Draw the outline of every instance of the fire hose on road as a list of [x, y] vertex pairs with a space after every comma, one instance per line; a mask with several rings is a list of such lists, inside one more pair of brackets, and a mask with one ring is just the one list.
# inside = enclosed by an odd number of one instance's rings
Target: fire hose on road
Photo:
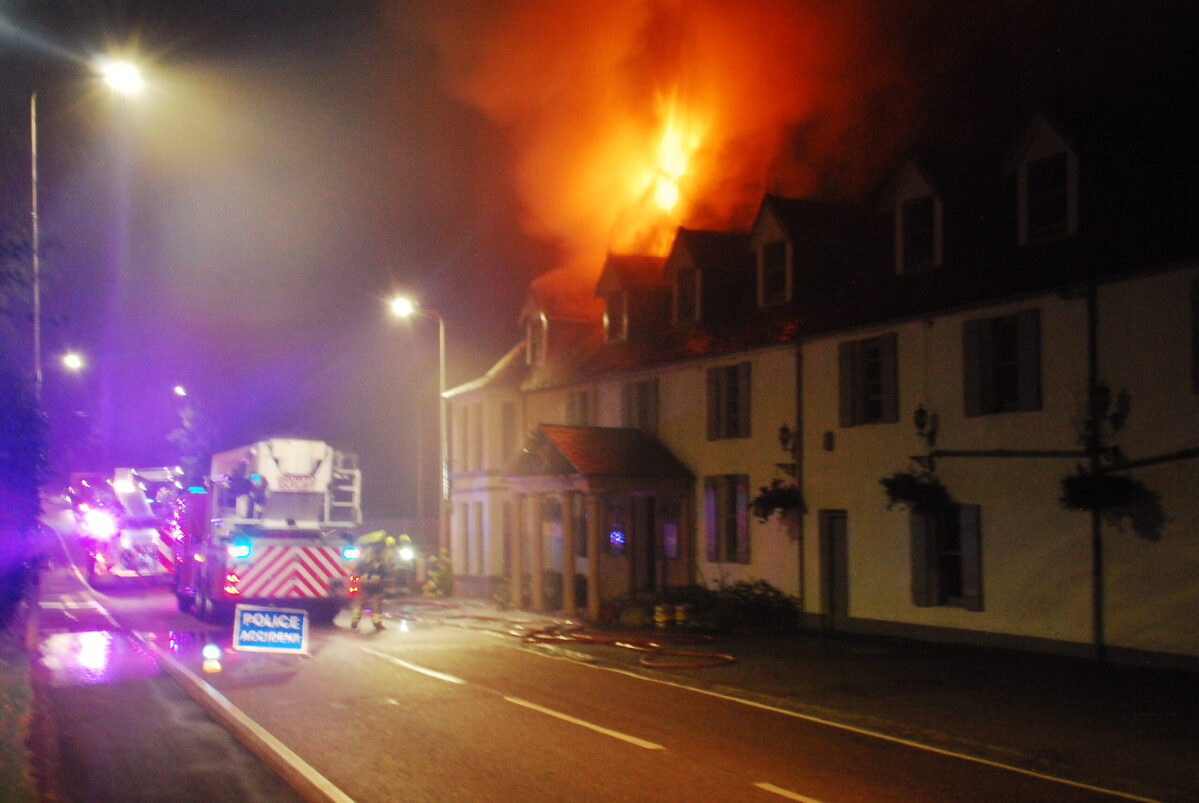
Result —
[[573, 621], [556, 621], [521, 619], [481, 614], [468, 613], [453, 603], [407, 600], [406, 604], [427, 605], [447, 611], [440, 618], [466, 620], [490, 625], [479, 629], [496, 630], [492, 625], [501, 625], [504, 632], [527, 643], [556, 644], [571, 643], [609, 645], [642, 653], [638, 663], [646, 668], [675, 669], [706, 668], [730, 664], [736, 661], [734, 656], [722, 653], [679, 648], [711, 642], [713, 637], [705, 634], [672, 632], [654, 633], [634, 632], [608, 632], [589, 629]]

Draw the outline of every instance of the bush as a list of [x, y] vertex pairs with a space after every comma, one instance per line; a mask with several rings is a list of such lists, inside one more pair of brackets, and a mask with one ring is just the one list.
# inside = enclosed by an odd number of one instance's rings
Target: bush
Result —
[[763, 580], [722, 584], [715, 589], [694, 585], [669, 588], [659, 593], [644, 592], [624, 595], [612, 601], [617, 623], [625, 627], [640, 627], [652, 624], [654, 606], [661, 604], [678, 605], [685, 604], [690, 607], [690, 627], [716, 631], [737, 630], [767, 630], [779, 632], [791, 632], [798, 628], [798, 601]]

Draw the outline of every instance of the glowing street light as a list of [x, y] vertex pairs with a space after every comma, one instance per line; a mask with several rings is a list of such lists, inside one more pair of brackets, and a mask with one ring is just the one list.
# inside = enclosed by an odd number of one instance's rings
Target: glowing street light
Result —
[[173, 393], [177, 396], [182, 397], [186, 397], [188, 393], [185, 387], [181, 385], [175, 385], [173, 389]]
[[69, 370], [73, 372], [80, 372], [86, 364], [82, 356], [76, 352], [68, 352], [62, 356], [62, 364]]
[[144, 88], [145, 84], [139, 68], [135, 65], [125, 61], [111, 61], [105, 60], [100, 63], [98, 68], [101, 76], [106, 84], [116, 92], [127, 95], [139, 94]]
[[397, 296], [390, 301], [390, 308], [393, 314], [400, 318], [419, 317], [434, 318], [438, 324], [438, 403], [441, 500], [438, 511], [439, 549], [449, 549], [448, 514], [450, 499], [450, 486], [449, 481], [450, 471], [448, 446], [446, 405], [444, 396], [446, 389], [445, 354], [445, 333], [444, 320], [440, 314], [434, 310], [422, 307], [409, 296]]

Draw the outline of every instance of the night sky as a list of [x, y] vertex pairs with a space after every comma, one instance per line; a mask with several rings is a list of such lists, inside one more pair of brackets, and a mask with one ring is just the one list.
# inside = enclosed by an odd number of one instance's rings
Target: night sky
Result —
[[[28, 223], [30, 92], [38, 91], [46, 402], [57, 438], [85, 419], [104, 433], [111, 465], [173, 464], [177, 453], [164, 437], [178, 424], [174, 384], [184, 384], [209, 421], [217, 449], [284, 434], [324, 439], [362, 456], [368, 517], [413, 513], [415, 450], [435, 451], [436, 323], [390, 320], [384, 303], [397, 289], [413, 292], [446, 318], [450, 386], [477, 376], [516, 341], [518, 312], [531, 278], [557, 268], [589, 290], [607, 251], [652, 249], [674, 226], [745, 227], [763, 191], [864, 201], [915, 136], [994, 149], [1028, 112], [1068, 99], [1097, 109], [1106, 103], [1173, 102], [1172, 87], [1194, 79], [1194, 3], [1005, 0], [891, 2], [615, 0], [611, 2], [361, 2], [329, 0], [0, 1], [0, 222], [12, 233]], [[649, 213], [625, 177], [654, 154], [664, 120], [690, 124], [696, 143], [675, 210]], [[115, 48], [136, 56], [145, 66], [148, 90], [134, 100], [100, 90], [88, 67], [92, 56]], [[27, 335], [29, 314], [10, 302], [3, 332], [12, 345]], [[53, 360], [68, 347], [86, 353], [90, 367], [80, 376], [65, 375]]]

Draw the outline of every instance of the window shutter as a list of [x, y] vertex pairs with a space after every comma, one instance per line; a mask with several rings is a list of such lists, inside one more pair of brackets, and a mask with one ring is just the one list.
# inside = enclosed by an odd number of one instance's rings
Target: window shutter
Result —
[[714, 440], [719, 437], [718, 422], [719, 410], [718, 395], [719, 385], [717, 368], [708, 368], [706, 376], [707, 428], [707, 440]]
[[735, 483], [736, 543], [735, 561], [746, 565], [750, 560], [750, 540], [748, 514], [748, 498], [749, 484], [747, 475], [736, 475], [733, 479]]
[[981, 378], [981, 357], [980, 350], [981, 332], [984, 321], [979, 320], [971, 320], [963, 323], [963, 375], [964, 411], [966, 416], [977, 416], [983, 414]]
[[917, 513], [913, 511], [910, 515], [911, 553], [911, 586], [913, 605], [920, 607], [930, 607], [938, 604], [938, 591], [935, 580], [933, 562], [933, 549], [935, 542], [935, 534], [933, 530], [933, 516]]
[[980, 527], [980, 506], [964, 504], [958, 506], [959, 516], [962, 569], [962, 593], [964, 606], [967, 610], [979, 611], [983, 609], [982, 598], [981, 532]]
[[888, 423], [899, 422], [899, 399], [897, 355], [897, 336], [894, 332], [880, 337], [882, 393], [882, 421]]
[[853, 426], [854, 422], [853, 410], [854, 384], [852, 372], [853, 368], [852, 348], [854, 344], [846, 342], [839, 344], [838, 356], [839, 372], [839, 391], [840, 399], [839, 410], [840, 426], [844, 428]]
[[657, 434], [658, 420], [658, 387], [659, 381], [656, 376], [646, 383], [646, 397], [645, 401], [646, 409], [646, 419], [643, 423], [646, 431], [653, 434]]
[[1199, 393], [1199, 278], [1192, 279], [1191, 294], [1191, 349], [1192, 387], [1194, 392]]
[[1017, 322], [1019, 357], [1019, 410], [1041, 410], [1041, 383], [1039, 321], [1039, 309], [1023, 310], [1017, 314]]
[[717, 562], [717, 495], [719, 487], [719, 478], [714, 476], [706, 476], [704, 480], [704, 500], [705, 520], [704, 524], [705, 534], [706, 558], [709, 562]]
[[738, 403], [738, 428], [737, 437], [751, 437], [751, 363], [747, 361], [739, 364], [737, 368], [737, 388], [739, 396]]

